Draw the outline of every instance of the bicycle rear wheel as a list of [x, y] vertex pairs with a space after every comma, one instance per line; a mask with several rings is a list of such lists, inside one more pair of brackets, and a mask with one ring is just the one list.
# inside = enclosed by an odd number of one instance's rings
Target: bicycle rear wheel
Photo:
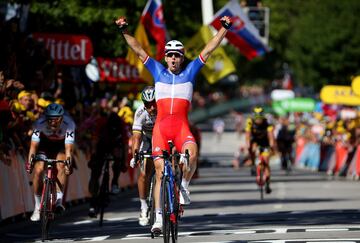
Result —
[[46, 180], [44, 184], [44, 186], [42, 198], [41, 213], [40, 211], [41, 217], [41, 221], [42, 241], [44, 241], [48, 239], [49, 228], [50, 224], [51, 202], [51, 186], [48, 180]]
[[264, 177], [264, 166], [260, 164], [257, 167], [257, 183], [259, 187], [260, 193], [260, 199], [263, 200], [264, 196], [264, 182], [265, 184]]
[[162, 184], [161, 191], [162, 189], [161, 198], [162, 206], [163, 226], [163, 235], [164, 243], [169, 243], [170, 241], [170, 211], [169, 192], [169, 182], [168, 178], [164, 176], [162, 180]]

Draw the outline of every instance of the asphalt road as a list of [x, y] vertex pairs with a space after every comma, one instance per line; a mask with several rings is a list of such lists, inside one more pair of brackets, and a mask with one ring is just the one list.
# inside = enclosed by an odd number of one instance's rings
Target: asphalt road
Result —
[[[194, 242], [198, 243], [213, 242], [225, 243], [240, 242], [360, 242], [360, 197], [359, 182], [337, 179], [331, 179], [320, 173], [303, 170], [294, 170], [291, 174], [287, 174], [279, 169], [275, 161], [272, 165], [273, 169], [272, 184], [273, 192], [262, 200], [254, 178], [250, 176], [249, 168], [231, 169], [230, 164], [230, 150], [226, 153], [217, 152], [203, 155], [213, 159], [208, 165], [214, 166], [200, 169], [200, 177], [192, 182], [190, 187], [192, 204], [186, 207], [179, 228], [179, 242]], [[132, 243], [149, 241], [154, 243], [163, 242], [161, 238], [150, 239], [150, 226], [142, 227], [138, 225], [139, 203], [136, 198], [137, 192], [135, 188], [113, 196], [109, 207], [106, 210], [104, 226], [99, 228], [97, 219], [91, 219], [87, 217], [87, 204], [83, 203], [69, 207], [63, 216], [57, 217], [51, 229], [51, 242], [70, 242], [74, 241], [87, 242], [127, 242]], [[27, 219], [0, 227], [0, 242], [40, 242], [40, 224], [31, 222]]]

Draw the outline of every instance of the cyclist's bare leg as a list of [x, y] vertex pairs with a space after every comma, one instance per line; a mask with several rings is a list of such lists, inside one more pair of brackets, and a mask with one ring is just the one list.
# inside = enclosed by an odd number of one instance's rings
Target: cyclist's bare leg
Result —
[[[57, 204], [62, 204], [62, 201], [64, 189], [67, 181], [67, 177], [65, 173], [65, 164], [61, 163], [57, 163], [56, 165], [57, 169], [57, 177], [59, 181], [60, 184], [57, 184]], [[55, 158], [58, 160], [66, 160], [66, 158], [65, 153], [58, 153], [57, 157]]]
[[190, 170], [186, 170], [186, 169], [184, 166], [183, 177], [185, 180], [190, 182], [190, 181], [196, 170], [197, 165], [198, 153], [198, 147], [196, 143], [189, 142], [184, 145], [182, 151], [183, 149], [182, 153], [186, 153], [185, 152], [187, 149], [189, 152], [190, 157], [189, 160], [189, 164]]
[[156, 174], [156, 179], [154, 191], [155, 210], [156, 212], [156, 221], [161, 220], [163, 219], [158, 217], [161, 216], [161, 204], [160, 199], [161, 183], [161, 179], [163, 174], [164, 160], [161, 158], [159, 158], [154, 161], [154, 163]]
[[33, 175], [33, 184], [34, 194], [39, 195], [41, 195], [42, 191], [43, 182], [42, 180], [43, 176], [42, 176], [44, 168], [44, 162], [40, 161], [39, 161], [34, 164]]

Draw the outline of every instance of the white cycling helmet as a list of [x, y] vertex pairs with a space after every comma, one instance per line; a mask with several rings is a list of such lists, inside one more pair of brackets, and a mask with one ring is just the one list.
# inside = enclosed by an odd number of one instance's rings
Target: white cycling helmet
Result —
[[145, 87], [141, 94], [142, 101], [145, 103], [149, 103], [154, 101], [155, 99], [155, 91], [154, 87], [150, 86], [146, 86], [148, 87]]
[[166, 54], [170, 52], [174, 52], [179, 53], [179, 54], [184, 55], [185, 49], [184, 51], [184, 46], [180, 41], [176, 40], [170, 40], [172, 41], [167, 42], [165, 46], [165, 54]]

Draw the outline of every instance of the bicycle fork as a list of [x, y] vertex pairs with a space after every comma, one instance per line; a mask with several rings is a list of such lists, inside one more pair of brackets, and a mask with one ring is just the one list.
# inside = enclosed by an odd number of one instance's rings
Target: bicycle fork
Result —
[[[54, 192], [54, 188], [55, 186], [53, 182], [50, 178], [52, 178], [52, 170], [51, 166], [48, 166], [47, 175], [44, 175], [43, 184], [41, 201], [40, 206], [40, 212], [43, 211], [43, 212], [48, 214], [50, 219], [53, 219], [54, 217], [53, 209], [53, 205], [55, 205], [56, 198], [56, 194], [52, 192]], [[46, 206], [47, 204], [46, 208], [43, 208], [45, 199], [46, 201], [47, 199]]]
[[168, 197], [170, 213], [170, 221], [175, 224], [177, 220], [176, 216], [174, 212], [174, 200], [176, 196], [175, 197], [174, 188], [170, 185], [174, 185], [174, 179], [172, 171], [172, 169], [168, 167], [170, 166], [165, 166], [164, 176], [166, 177], [168, 181], [168, 185], [167, 188], [163, 188], [169, 193], [167, 193]]

